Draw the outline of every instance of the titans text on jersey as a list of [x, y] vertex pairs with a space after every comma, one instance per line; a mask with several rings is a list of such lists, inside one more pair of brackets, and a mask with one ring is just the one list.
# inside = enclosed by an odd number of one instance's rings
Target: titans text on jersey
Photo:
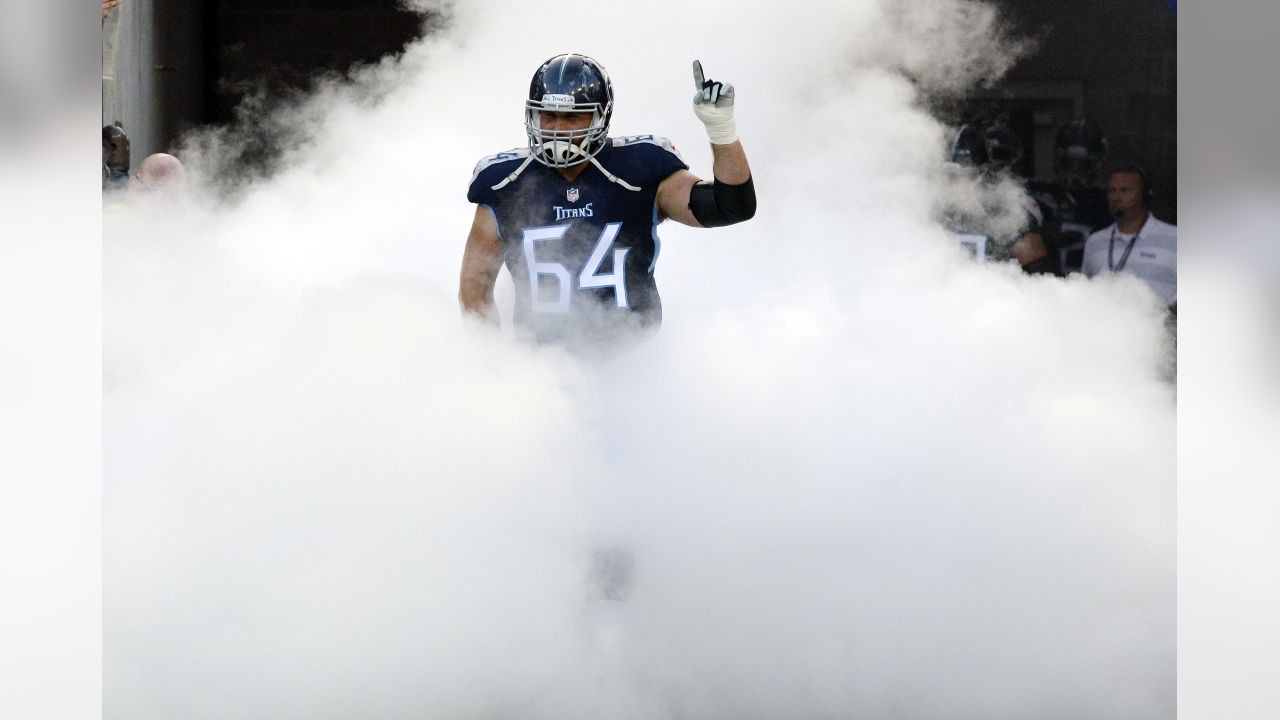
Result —
[[[671, 144], [663, 138], [648, 135], [609, 139], [597, 156], [600, 165], [589, 165], [571, 182], [554, 169], [534, 163], [521, 173], [518, 182], [502, 183], [529, 157], [529, 149], [514, 150], [483, 158], [476, 166], [468, 192], [468, 201], [486, 207], [493, 215], [502, 244], [503, 260], [515, 284], [514, 323], [541, 340], [556, 340], [577, 331], [582, 324], [614, 323], [653, 326], [661, 322], [661, 301], [653, 274], [659, 253], [657, 191], [662, 180], [688, 167]], [[607, 167], [614, 178], [608, 177], [599, 166]]]

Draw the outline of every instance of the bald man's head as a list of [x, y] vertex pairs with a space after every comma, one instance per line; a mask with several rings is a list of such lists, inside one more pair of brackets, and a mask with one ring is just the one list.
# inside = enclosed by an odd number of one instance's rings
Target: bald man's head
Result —
[[129, 181], [129, 189], [133, 192], [151, 192], [155, 191], [178, 192], [186, 189], [185, 171], [181, 162], [175, 157], [166, 153], [156, 153], [145, 158]]

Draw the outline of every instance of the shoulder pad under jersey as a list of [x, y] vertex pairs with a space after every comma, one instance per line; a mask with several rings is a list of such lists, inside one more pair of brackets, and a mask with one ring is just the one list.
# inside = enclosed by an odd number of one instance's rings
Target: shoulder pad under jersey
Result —
[[616, 137], [610, 138], [613, 147], [618, 148], [643, 143], [657, 146], [673, 154], [683, 162], [683, 158], [678, 150], [670, 140], [664, 137], [652, 135], [636, 135], [632, 136]]
[[482, 158], [476, 165], [473, 171], [470, 182], [473, 183], [484, 170], [496, 164], [508, 161], [515, 160], [523, 161], [530, 153], [528, 146], [520, 148], [516, 148]]

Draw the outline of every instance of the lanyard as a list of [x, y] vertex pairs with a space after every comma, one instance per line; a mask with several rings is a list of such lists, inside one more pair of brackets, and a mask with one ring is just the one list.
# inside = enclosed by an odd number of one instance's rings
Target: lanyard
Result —
[[1114, 261], [1114, 248], [1116, 237], [1117, 224], [1112, 226], [1109, 245], [1108, 260], [1109, 269], [1114, 272], [1118, 272], [1122, 270], [1126, 264], [1131, 252], [1135, 245], [1139, 237], [1140, 233], [1145, 226], [1146, 219], [1144, 218], [1143, 224], [1129, 241], [1121, 257], [1118, 266]]

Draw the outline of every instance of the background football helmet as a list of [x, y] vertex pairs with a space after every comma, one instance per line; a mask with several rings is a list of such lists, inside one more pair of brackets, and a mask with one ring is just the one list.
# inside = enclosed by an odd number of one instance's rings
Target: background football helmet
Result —
[[993, 170], [1012, 169], [1018, 164], [1022, 157], [1022, 144], [1015, 134], [1005, 125], [997, 124], [987, 129], [985, 134], [987, 154]]
[[1062, 127], [1056, 136], [1054, 151], [1054, 168], [1058, 181], [1066, 188], [1095, 186], [1100, 183], [1100, 170], [1107, 153], [1107, 145], [1105, 137], [1100, 127], [1086, 119], [1079, 119]]
[[[596, 60], [581, 54], [568, 53], [555, 56], [541, 65], [533, 76], [526, 103], [525, 124], [532, 158], [548, 167], [569, 167], [588, 161], [601, 151], [606, 143], [612, 111], [613, 95], [608, 73]], [[543, 130], [539, 117], [545, 112], [591, 112], [592, 118], [588, 127], [578, 130]]]
[[953, 137], [948, 155], [950, 162], [962, 168], [982, 168], [987, 165], [989, 160], [986, 142], [983, 132], [977, 127], [966, 123], [958, 129]]

